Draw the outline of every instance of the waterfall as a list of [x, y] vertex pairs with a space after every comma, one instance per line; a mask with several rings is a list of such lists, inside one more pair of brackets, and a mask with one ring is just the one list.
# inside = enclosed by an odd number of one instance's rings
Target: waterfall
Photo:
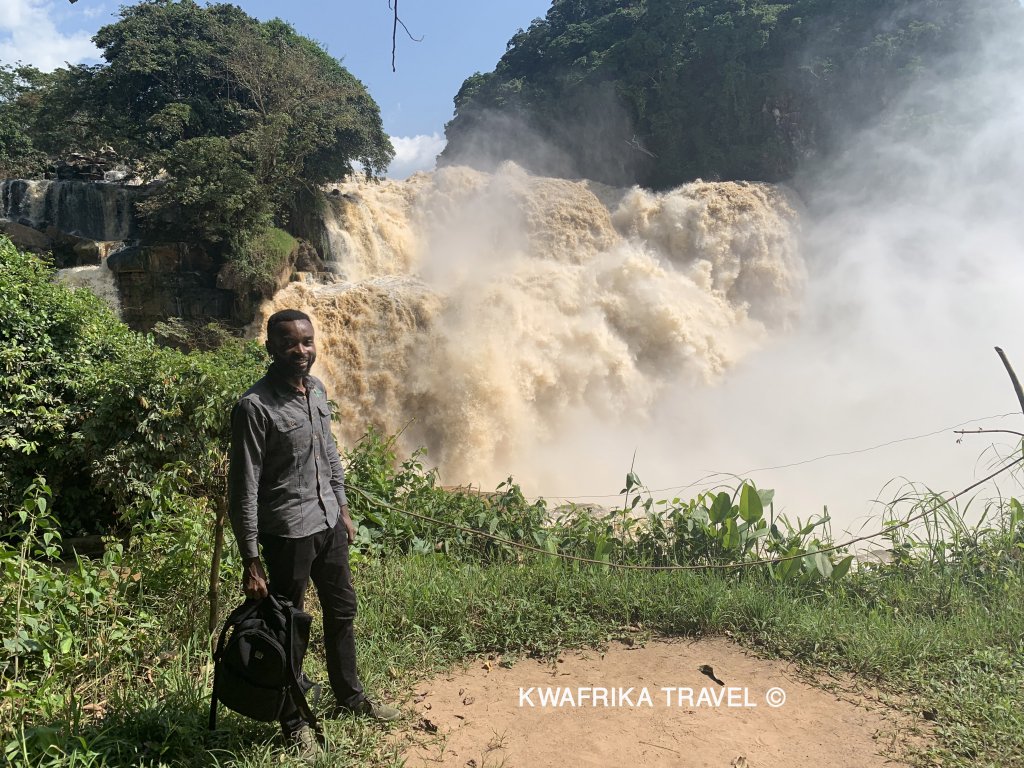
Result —
[[43, 231], [52, 227], [60, 232], [98, 241], [123, 241], [136, 235], [132, 205], [139, 194], [136, 190], [117, 185], [75, 180], [40, 180], [8, 179], [0, 181], [0, 218], [18, 222]]
[[107, 303], [118, 317], [121, 313], [121, 306], [114, 273], [107, 266], [106, 257], [100, 264], [74, 267], [57, 270], [57, 276], [60, 281], [76, 289], [86, 288]]
[[331, 198], [324, 222], [331, 237], [333, 285], [291, 284], [263, 306], [260, 320], [287, 306], [311, 313], [321, 346], [317, 371], [341, 409], [340, 439], [351, 443], [371, 424], [403, 435], [407, 448], [424, 445], [446, 482], [501, 480], [507, 461], [557, 437], [576, 414], [606, 421], [642, 419], [670, 383], [705, 388], [796, 317], [806, 277], [797, 244], [796, 214], [784, 191], [764, 184], [697, 182], [663, 193], [532, 176], [509, 163], [492, 175], [454, 166], [403, 181], [345, 183]]

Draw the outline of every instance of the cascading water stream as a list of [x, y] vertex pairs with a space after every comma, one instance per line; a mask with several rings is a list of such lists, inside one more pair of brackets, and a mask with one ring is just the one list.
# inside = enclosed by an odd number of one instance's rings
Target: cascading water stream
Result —
[[99, 241], [123, 241], [135, 236], [135, 227], [132, 215], [132, 205], [139, 192], [119, 185], [70, 180], [8, 179], [0, 181], [0, 217], [41, 230], [51, 227], [61, 232]]
[[107, 268], [107, 258], [124, 246], [124, 241], [134, 236], [136, 230], [131, 208], [138, 192], [118, 185], [72, 180], [0, 179], [0, 218], [42, 231], [50, 231], [94, 241], [99, 257], [99, 264], [81, 265], [58, 270], [58, 278], [76, 288], [87, 288], [108, 303], [115, 312], [120, 314], [120, 300], [114, 274]]
[[642, 418], [668, 383], [689, 382], [697, 388], [712, 382], [796, 315], [806, 275], [797, 245], [795, 213], [784, 192], [770, 185], [696, 182], [662, 194], [531, 176], [510, 163], [491, 175], [455, 166], [400, 182], [345, 184], [325, 215], [338, 282], [328, 285], [291, 284], [263, 307], [261, 320], [283, 307], [301, 308], [313, 315], [321, 342], [318, 370], [341, 409], [340, 437], [350, 443], [372, 424], [393, 433], [403, 429], [407, 448], [424, 445], [446, 482], [501, 480], [506, 460], [556, 436], [570, 414], [583, 412], [603, 421]]

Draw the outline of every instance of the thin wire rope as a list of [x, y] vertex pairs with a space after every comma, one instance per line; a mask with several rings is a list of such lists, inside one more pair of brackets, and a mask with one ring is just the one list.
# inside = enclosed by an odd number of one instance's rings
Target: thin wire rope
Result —
[[[900, 438], [866, 448], [824, 454], [813, 458], [785, 464], [749, 469], [742, 473], [720, 472], [711, 472], [698, 479], [687, 484], [671, 486], [657, 489], [646, 489], [650, 493], [661, 493], [688, 489], [717, 477], [729, 477], [738, 478], [760, 472], [791, 468], [806, 465], [827, 459], [866, 453], [902, 443], [928, 438], [958, 429], [966, 425], [994, 419], [1020, 415], [1020, 411], [1005, 413], [967, 420], [955, 425], [923, 434]], [[533, 500], [544, 499], [555, 499], [562, 500], [616, 498], [622, 495], [622, 492], [613, 494], [537, 495], [526, 497]]]
[[395, 506], [356, 486], [347, 484], [346, 488], [355, 491], [371, 502], [392, 511], [487, 539], [516, 548], [570, 561], [599, 565], [623, 570], [646, 571], [689, 571], [722, 570], [776, 564], [847, 548], [855, 544], [877, 538], [904, 527], [923, 518], [1023, 462], [1023, 455], [992, 473], [948, 497], [941, 500], [928, 509], [885, 527], [876, 533], [853, 538], [841, 543], [818, 549], [813, 552], [747, 561], [719, 564], [715, 563], [661, 566], [607, 562], [595, 559], [549, 551], [538, 547], [438, 519]]

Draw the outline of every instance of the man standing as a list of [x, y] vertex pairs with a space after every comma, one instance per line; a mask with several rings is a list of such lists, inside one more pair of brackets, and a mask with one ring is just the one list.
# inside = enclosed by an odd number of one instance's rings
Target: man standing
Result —
[[[330, 427], [331, 413], [323, 382], [309, 374], [316, 357], [314, 330], [309, 316], [297, 310], [282, 310], [268, 319], [266, 347], [272, 361], [268, 373], [243, 395], [233, 410], [228, 486], [230, 521], [244, 561], [243, 590], [248, 599], [265, 598], [270, 591], [301, 609], [310, 578], [316, 586], [323, 612], [328, 675], [340, 712], [367, 715], [380, 720], [394, 720], [401, 716], [396, 708], [372, 703], [365, 695], [357, 673], [353, 627], [357, 606], [349, 565], [348, 548], [355, 535], [344, 488], [344, 472]], [[308, 724], [294, 707], [282, 715], [281, 725], [286, 738], [296, 744], [305, 757], [315, 757], [319, 747]]]

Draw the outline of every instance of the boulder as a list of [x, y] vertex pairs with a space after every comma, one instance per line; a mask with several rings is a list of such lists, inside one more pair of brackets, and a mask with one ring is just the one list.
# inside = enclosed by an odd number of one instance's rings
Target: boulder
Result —
[[12, 221], [0, 220], [0, 232], [10, 238], [13, 244], [20, 249], [36, 253], [47, 253], [53, 251], [53, 240], [45, 233], [25, 224]]
[[298, 272], [324, 272], [328, 269], [320, 255], [312, 244], [304, 240], [299, 240], [298, 248], [295, 257], [294, 270]]
[[48, 226], [45, 232], [52, 242], [52, 250], [56, 264], [60, 268], [93, 265], [99, 264], [109, 251], [111, 245], [104, 241], [98, 241], [89, 238], [63, 232], [53, 226]]

